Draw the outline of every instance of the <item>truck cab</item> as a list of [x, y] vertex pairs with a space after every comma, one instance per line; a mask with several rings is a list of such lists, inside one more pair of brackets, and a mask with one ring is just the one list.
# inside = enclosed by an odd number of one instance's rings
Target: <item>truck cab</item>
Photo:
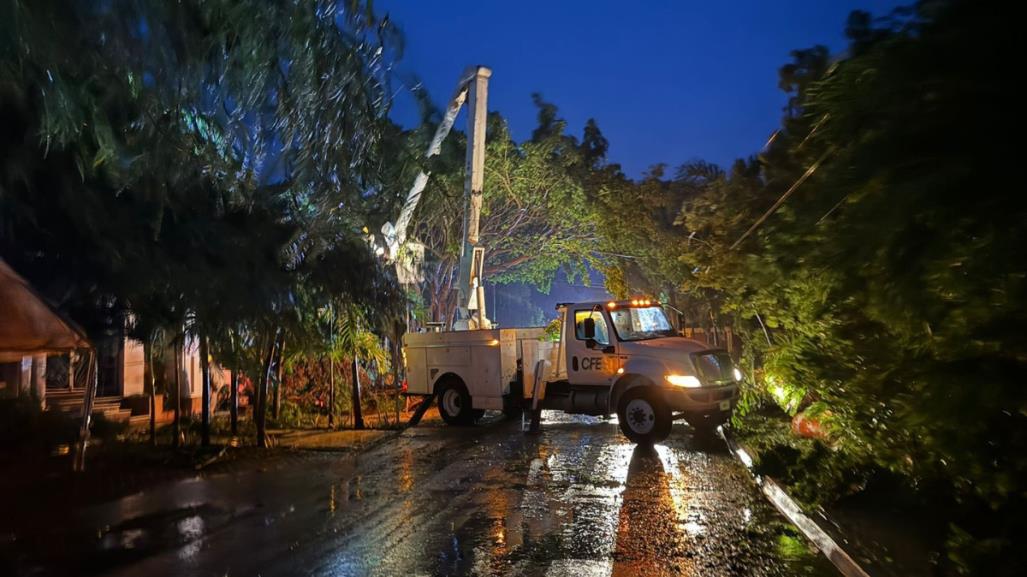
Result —
[[674, 419], [685, 418], [694, 428], [709, 430], [727, 420], [738, 398], [738, 386], [742, 376], [726, 351], [677, 335], [660, 305], [646, 298], [603, 302], [560, 303], [560, 337], [554, 341], [540, 328], [489, 329], [409, 334], [404, 337], [404, 357], [407, 365], [408, 393], [438, 398], [441, 416], [448, 424], [469, 425], [487, 409], [502, 409], [509, 414], [524, 411], [559, 410], [570, 413], [603, 416], [616, 414], [623, 433], [636, 443], [655, 443], [669, 436]]
[[561, 342], [562, 355], [556, 373], [566, 379], [566, 388], [572, 400], [567, 408], [574, 412], [590, 412], [573, 398], [591, 393], [597, 407], [605, 405], [604, 414], [616, 414], [624, 434], [635, 442], [653, 442], [667, 438], [673, 419], [684, 418], [696, 428], [709, 429], [728, 420], [738, 397], [738, 386], [742, 376], [727, 351], [709, 348], [705, 343], [679, 336], [670, 323], [660, 305], [648, 298], [602, 302], [571, 303], [560, 305], [563, 327]]

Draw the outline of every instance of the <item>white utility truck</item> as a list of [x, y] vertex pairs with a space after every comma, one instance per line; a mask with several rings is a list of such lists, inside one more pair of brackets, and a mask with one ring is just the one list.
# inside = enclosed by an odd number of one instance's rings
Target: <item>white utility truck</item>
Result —
[[451, 425], [470, 425], [489, 408], [517, 415], [522, 410], [560, 410], [570, 413], [606, 416], [616, 413], [623, 433], [635, 443], [654, 443], [668, 437], [674, 419], [683, 418], [698, 429], [711, 429], [727, 420], [736, 401], [741, 374], [725, 350], [710, 349], [703, 343], [676, 335], [659, 304], [643, 299], [602, 302], [567, 303], [558, 305], [561, 331], [555, 343], [541, 328], [519, 328], [408, 334], [404, 338], [408, 394], [435, 396], [443, 419]]
[[[668, 437], [673, 419], [684, 418], [696, 428], [711, 428], [727, 419], [737, 399], [740, 376], [728, 353], [676, 335], [659, 304], [646, 299], [559, 304], [560, 338], [550, 338], [543, 328], [494, 328], [486, 315], [483, 280], [485, 247], [479, 245], [479, 221], [483, 196], [487, 95], [491, 69], [478, 65], [465, 71], [428, 148], [426, 157], [437, 155], [465, 100], [468, 104], [468, 117], [463, 234], [459, 274], [457, 279], [458, 305], [454, 318], [437, 322], [452, 329], [444, 332], [409, 333], [404, 336], [403, 349], [407, 373], [407, 394], [428, 397], [412, 420], [415, 424], [433, 399], [438, 399], [441, 415], [450, 424], [471, 424], [490, 408], [516, 414], [529, 409], [536, 423], [542, 409], [557, 409], [572, 413], [606, 416], [616, 413], [625, 436], [638, 443], [653, 443]], [[429, 175], [423, 171], [416, 178], [395, 224], [387, 223], [381, 228], [384, 246], [369, 238], [378, 253], [395, 264], [400, 281], [415, 286], [421, 279], [419, 267], [424, 247], [405, 238]]]

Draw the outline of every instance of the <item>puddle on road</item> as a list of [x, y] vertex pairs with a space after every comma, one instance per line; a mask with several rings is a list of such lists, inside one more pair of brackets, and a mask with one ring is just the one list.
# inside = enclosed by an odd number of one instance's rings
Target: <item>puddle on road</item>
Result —
[[[131, 552], [142, 556], [187, 545], [203, 538], [209, 529], [225, 524], [231, 518], [227, 511], [208, 505], [198, 505], [146, 515], [129, 519], [117, 525], [103, 528], [99, 532], [97, 547], [100, 556], [114, 556]], [[183, 551], [189, 551], [187, 546]]]
[[707, 575], [835, 575], [833, 567], [797, 532], [764, 503], [721, 445], [708, 452], [694, 450], [691, 439], [649, 449], [611, 440], [609, 434], [597, 434], [578, 423], [573, 427], [548, 430], [522, 464], [523, 488], [511, 490], [510, 485], [491, 483], [466, 507], [471, 510], [464, 521], [453, 525], [429, 570], [431, 574], [462, 575], [590, 575], [616, 576]]
[[11, 570], [14, 575], [86, 575], [99, 573], [174, 549], [181, 560], [196, 555], [203, 540], [211, 532], [231, 521], [231, 515], [226, 510], [213, 506], [200, 504], [129, 517], [113, 525], [88, 528], [56, 525], [52, 539], [45, 541], [32, 539], [27, 542], [19, 542], [18, 558]]
[[[438, 429], [424, 435], [404, 437], [350, 463], [316, 456], [283, 471], [172, 486], [173, 492], [124, 500], [90, 516], [94, 532], [84, 540], [95, 549], [88, 560], [94, 568], [122, 568], [123, 573], [154, 567], [215, 574], [290, 575], [300, 566], [308, 574], [332, 576], [395, 575], [625, 576], [694, 575], [826, 575], [834, 572], [764, 501], [721, 445], [705, 449], [689, 437], [687, 428], [676, 429], [670, 442], [653, 450], [639, 449], [622, 439], [614, 423], [591, 419], [546, 422], [541, 436], [520, 435], [514, 423], [458, 436], [453, 429]], [[154, 562], [131, 563], [146, 556], [163, 558]], [[95, 524], [117, 521], [97, 532]]]

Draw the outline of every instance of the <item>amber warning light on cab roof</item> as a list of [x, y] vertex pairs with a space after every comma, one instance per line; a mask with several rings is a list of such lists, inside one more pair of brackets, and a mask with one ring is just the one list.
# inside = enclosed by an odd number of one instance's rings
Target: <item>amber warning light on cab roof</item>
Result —
[[640, 307], [659, 306], [659, 302], [654, 300], [642, 298], [635, 298], [635, 299], [616, 301], [609, 301], [606, 305], [608, 309], [612, 310], [621, 307]]

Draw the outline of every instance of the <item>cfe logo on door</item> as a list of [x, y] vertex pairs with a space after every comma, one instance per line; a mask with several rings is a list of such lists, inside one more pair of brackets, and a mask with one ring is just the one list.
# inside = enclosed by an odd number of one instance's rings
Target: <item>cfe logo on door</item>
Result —
[[592, 357], [582, 357], [580, 364], [582, 371], [599, 371], [610, 374], [615, 373], [621, 364], [621, 359], [611, 356], [596, 356]]

